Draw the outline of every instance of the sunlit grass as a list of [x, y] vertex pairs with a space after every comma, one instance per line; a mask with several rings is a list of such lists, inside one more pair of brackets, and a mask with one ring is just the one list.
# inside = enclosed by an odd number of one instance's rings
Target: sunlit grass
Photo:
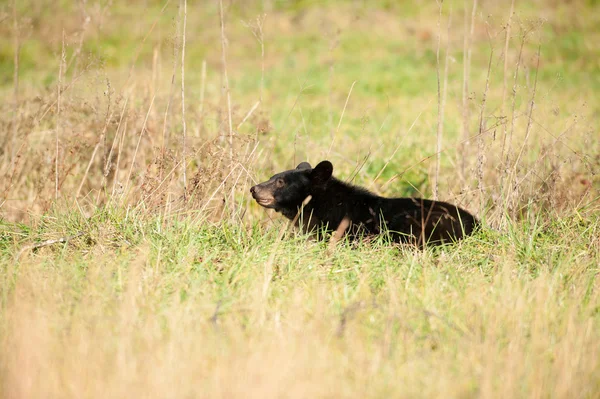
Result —
[[[517, 2], [508, 54], [503, 54], [508, 5], [478, 4], [467, 102], [469, 141], [462, 130], [464, 1], [445, 1], [441, 22], [443, 60], [450, 9], [449, 68], [440, 175], [440, 197], [469, 209], [483, 220], [484, 229], [456, 245], [423, 250], [390, 244], [384, 236], [367, 242], [318, 242], [288, 227], [282, 216], [259, 207], [249, 196], [249, 186], [302, 161], [332, 160], [335, 176], [389, 196], [432, 196], [437, 120], [436, 54], [438, 9], [435, 2], [409, 6], [394, 2], [225, 2], [227, 55], [232, 101], [233, 149], [228, 145], [228, 109], [221, 74], [221, 42], [217, 2], [188, 2], [185, 75], [188, 191], [184, 197], [181, 173], [181, 87], [177, 27], [178, 4], [144, 1], [78, 4], [25, 1], [18, 3], [20, 59], [17, 91], [13, 80], [14, 40], [12, 4], [0, 8], [0, 133], [0, 396], [9, 398], [58, 397], [462, 397], [509, 398], [524, 397], [597, 398], [600, 392], [600, 249], [598, 109], [597, 5], [579, 0], [569, 7], [551, 2]], [[67, 69], [57, 118], [58, 57], [65, 28]], [[265, 59], [249, 25], [264, 11]], [[59, 201], [55, 201], [55, 133], [59, 131]], [[486, 107], [480, 121], [488, 64], [493, 50]], [[265, 65], [263, 101], [252, 110], [259, 98], [262, 60]], [[515, 80], [522, 32], [529, 31]], [[505, 134], [512, 137], [508, 163], [503, 153]], [[536, 70], [538, 45], [541, 49], [540, 70]]]

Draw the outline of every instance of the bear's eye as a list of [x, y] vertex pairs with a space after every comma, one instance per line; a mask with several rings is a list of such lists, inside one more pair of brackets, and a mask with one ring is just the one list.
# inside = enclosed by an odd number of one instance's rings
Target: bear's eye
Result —
[[284, 180], [282, 178], [278, 178], [275, 183], [277, 188], [283, 188], [281, 187], [285, 186], [285, 184]]

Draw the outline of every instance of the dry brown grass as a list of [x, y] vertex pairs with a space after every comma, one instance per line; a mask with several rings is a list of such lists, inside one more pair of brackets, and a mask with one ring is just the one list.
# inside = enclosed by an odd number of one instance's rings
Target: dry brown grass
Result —
[[[52, 21], [46, 16], [51, 3], [39, 1], [13, 15], [10, 26], [0, 26], [18, 66], [0, 92], [0, 202], [0, 398], [65, 397], [509, 397], [600, 398], [599, 262], [600, 258], [598, 103], [591, 84], [566, 85], [543, 72], [571, 65], [554, 53], [554, 34], [580, 28], [585, 46], [592, 47], [596, 7], [575, 3], [591, 13], [587, 19], [550, 1], [516, 2], [512, 18], [500, 4], [453, 2], [453, 13], [465, 16], [465, 23], [437, 29], [437, 4], [420, 4], [417, 10], [370, 8], [356, 2], [280, 9], [275, 1], [264, 4], [220, 2], [188, 4], [184, 47], [178, 4], [142, 2], [65, 5]], [[288, 232], [278, 216], [261, 210], [247, 195], [250, 184], [305, 159], [314, 163], [326, 157], [334, 162], [335, 174], [389, 196], [407, 192], [429, 196], [435, 194], [475, 211], [492, 228], [453, 249], [418, 251], [374, 243], [352, 247], [337, 239], [328, 247]], [[436, 31], [447, 45], [443, 93], [434, 86]], [[30, 45], [55, 56], [32, 71]], [[34, 242], [71, 236], [84, 231], [69, 243], [35, 247]], [[436, 94], [447, 98], [443, 119], [435, 106]]]
[[[241, 296], [221, 310], [204, 294], [211, 287], [191, 286], [185, 280], [170, 274], [149, 257], [150, 249], [142, 246], [133, 253], [119, 256], [96, 254], [94, 261], [85, 261], [87, 272], [74, 283], [72, 275], [60, 270], [66, 260], [54, 265], [51, 254], [22, 260], [13, 293], [3, 312], [2, 396], [11, 398], [60, 397], [120, 397], [138, 394], [154, 397], [382, 397], [534, 397], [550, 395], [560, 398], [595, 397], [600, 389], [600, 346], [596, 319], [587, 311], [582, 311], [580, 298], [598, 304], [598, 289], [586, 296], [584, 292], [589, 274], [585, 269], [574, 272], [568, 283], [548, 269], [529, 281], [515, 274], [517, 259], [508, 259], [501, 270], [489, 279], [465, 267], [458, 272], [469, 276], [468, 284], [460, 290], [436, 282], [439, 272], [427, 266], [434, 258], [422, 259], [418, 253], [409, 256], [408, 262], [424, 262], [422, 275], [408, 282], [390, 265], [385, 268], [385, 284], [377, 295], [369, 291], [369, 272], [364, 268], [346, 308], [339, 317], [331, 303], [332, 297], [343, 294], [334, 283], [321, 278], [304, 280], [301, 286], [291, 287], [285, 282], [273, 281], [273, 290], [286, 289], [286, 296], [271, 296], [266, 320], [259, 307], [251, 304], [262, 295], [260, 271], [247, 271], [251, 277], [239, 292]], [[179, 291], [188, 289], [193, 300], [181, 301]]]

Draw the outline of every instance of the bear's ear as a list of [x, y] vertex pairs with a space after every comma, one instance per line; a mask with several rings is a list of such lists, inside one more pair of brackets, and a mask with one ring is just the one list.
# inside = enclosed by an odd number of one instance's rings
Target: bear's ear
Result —
[[332, 177], [333, 167], [332, 163], [326, 160], [321, 162], [313, 169], [311, 173], [311, 177], [312, 181], [316, 184], [324, 184]]
[[307, 162], [301, 162], [296, 168], [296, 170], [308, 170], [312, 169], [311, 165]]

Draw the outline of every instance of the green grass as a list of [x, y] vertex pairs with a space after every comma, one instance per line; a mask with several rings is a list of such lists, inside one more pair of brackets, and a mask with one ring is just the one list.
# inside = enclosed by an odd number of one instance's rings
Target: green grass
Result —
[[[505, 234], [486, 230], [456, 246], [423, 252], [409, 248], [391, 247], [383, 241], [355, 246], [343, 243], [331, 254], [323, 244], [292, 234], [278, 243], [275, 230], [245, 229], [237, 225], [203, 226], [183, 221], [159, 230], [160, 222], [104, 211], [84, 221], [77, 215], [59, 214], [64, 224], [51, 218], [35, 232], [5, 230], [4, 235], [15, 239], [2, 259], [3, 269], [12, 273], [3, 275], [3, 304], [8, 320], [19, 319], [29, 327], [3, 325], [12, 349], [7, 357], [40, 378], [41, 385], [29, 386], [6, 368], [4, 394], [59, 394], [65, 390], [51, 381], [69, 379], [69, 395], [96, 395], [97, 375], [102, 375], [105, 392], [115, 395], [151, 390], [153, 395], [240, 395], [245, 390], [269, 396], [302, 396], [308, 391], [318, 396], [357, 395], [372, 397], [413, 395], [528, 396], [539, 390], [579, 397], [593, 397], [598, 389], [598, 301], [597, 280], [600, 255], [597, 238], [599, 219], [586, 214], [580, 222], [561, 218], [548, 225], [527, 222]], [[19, 244], [77, 231], [85, 223], [89, 236], [24, 254], [18, 265], [10, 262]], [[272, 276], [264, 296], [264, 267], [274, 253]], [[84, 369], [94, 375], [70, 380]], [[37, 291], [27, 291], [33, 283]]]
[[[385, 236], [359, 243], [340, 242], [334, 247], [291, 230], [280, 215], [261, 208], [248, 196], [250, 185], [303, 161], [332, 160], [335, 176], [389, 196], [432, 196], [438, 119], [436, 55], [438, 10], [435, 2], [352, 1], [225, 1], [228, 71], [235, 133], [231, 154], [227, 138], [228, 108], [222, 85], [219, 11], [217, 2], [188, 2], [185, 69], [188, 198], [184, 202], [181, 169], [181, 55], [178, 51], [172, 87], [177, 4], [142, 0], [93, 3], [19, 1], [20, 50], [18, 99], [14, 113], [12, 5], [0, 6], [0, 292], [0, 397], [322, 397], [597, 398], [600, 394], [600, 289], [599, 126], [598, 3], [578, 0], [566, 6], [550, 0], [517, 2], [508, 53], [503, 54], [508, 5], [482, 2], [475, 19], [467, 117], [470, 141], [463, 142], [463, 1], [445, 1], [442, 19], [442, 78], [448, 16], [452, 8], [446, 105], [440, 165], [440, 198], [465, 206], [483, 220], [484, 229], [456, 245], [423, 250], [390, 244]], [[260, 45], [246, 24], [265, 12], [264, 100], [237, 130], [259, 97], [262, 71]], [[59, 116], [56, 107], [61, 34], [65, 28], [67, 71]], [[514, 83], [522, 29], [532, 28], [523, 48], [518, 77]], [[55, 200], [56, 131], [59, 137], [59, 200]], [[78, 56], [79, 35], [84, 28], [81, 5], [91, 18]], [[482, 122], [480, 116], [492, 48], [490, 83]], [[511, 136], [508, 167], [502, 153], [505, 136]], [[12, 159], [12, 134], [16, 131], [17, 157]], [[531, 123], [529, 117], [536, 74], [537, 80]], [[204, 61], [208, 70], [204, 86], [200, 70]], [[505, 72], [507, 79], [505, 106], [502, 101]], [[79, 235], [66, 243], [48, 241]], [[541, 50], [540, 69], [536, 71], [538, 45]], [[481, 121], [485, 132], [476, 138]]]

